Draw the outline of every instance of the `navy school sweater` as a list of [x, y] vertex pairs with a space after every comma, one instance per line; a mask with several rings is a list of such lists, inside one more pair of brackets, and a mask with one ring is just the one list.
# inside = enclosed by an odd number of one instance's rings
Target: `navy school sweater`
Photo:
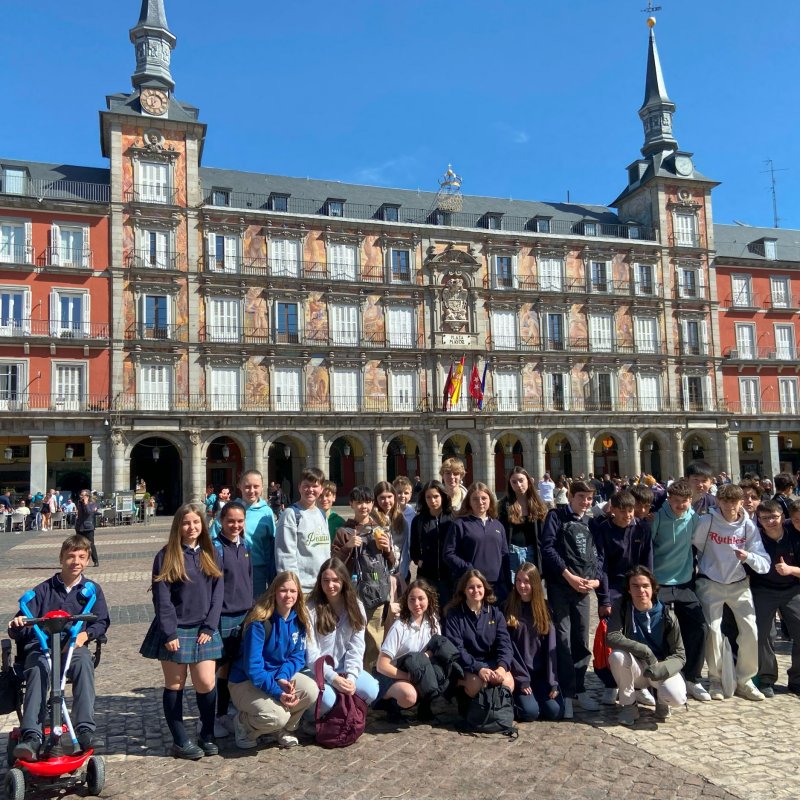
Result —
[[221, 613], [230, 616], [235, 616], [249, 611], [253, 603], [252, 589], [253, 585], [252, 574], [252, 561], [249, 548], [241, 537], [238, 546], [221, 532], [215, 541], [215, 546], [217, 553], [217, 561], [221, 563], [224, 578], [223, 599]]
[[600, 585], [597, 590], [598, 606], [609, 606], [622, 592], [625, 576], [632, 567], [642, 565], [653, 571], [653, 548], [649, 523], [645, 520], [635, 520], [632, 524], [622, 528], [614, 524], [610, 517], [605, 516], [592, 520], [590, 527], [596, 547]]
[[494, 669], [501, 665], [510, 672], [513, 661], [513, 651], [505, 619], [501, 611], [494, 606], [485, 604], [476, 615], [466, 606], [466, 602], [448, 612], [444, 626], [444, 634], [458, 649], [460, 662], [467, 672], [477, 673], [481, 668]]

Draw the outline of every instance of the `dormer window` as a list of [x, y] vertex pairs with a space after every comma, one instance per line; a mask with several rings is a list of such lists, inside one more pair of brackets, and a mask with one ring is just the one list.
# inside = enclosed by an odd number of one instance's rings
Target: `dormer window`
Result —
[[229, 189], [222, 189], [216, 188], [212, 190], [212, 204], [215, 206], [221, 206], [225, 207], [230, 206], [231, 193]]
[[288, 212], [288, 203], [289, 195], [272, 193], [270, 196], [269, 201], [270, 210], [280, 212]]
[[766, 259], [771, 260], [777, 260], [777, 241], [774, 239], [765, 238], [763, 241], [764, 245], [764, 255]]
[[334, 199], [327, 199], [325, 205], [326, 214], [331, 217], [344, 217], [344, 200]]
[[399, 222], [399, 206], [391, 205], [383, 205], [381, 209], [382, 214], [381, 215], [383, 220], [389, 222]]
[[583, 235], [588, 236], [597, 236], [597, 224], [594, 222], [582, 222], [582, 231]]
[[488, 213], [483, 216], [481, 222], [483, 227], [490, 230], [502, 230], [502, 214], [498, 213]]
[[547, 217], [537, 217], [533, 219], [534, 225], [534, 231], [541, 233], [551, 233], [551, 218]]
[[438, 209], [432, 213], [431, 221], [436, 225], [443, 226], [451, 225], [452, 212], [449, 212]]
[[27, 169], [19, 168], [5, 167], [0, 174], [2, 178], [2, 192], [9, 194], [26, 194], [27, 182]]

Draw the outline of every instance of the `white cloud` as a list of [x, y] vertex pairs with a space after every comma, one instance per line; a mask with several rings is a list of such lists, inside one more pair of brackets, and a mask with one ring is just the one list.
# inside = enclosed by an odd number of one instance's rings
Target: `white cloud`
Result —
[[530, 141], [530, 137], [527, 131], [515, 127], [503, 122], [498, 122], [495, 127], [505, 139], [511, 143], [521, 145], [526, 144]]

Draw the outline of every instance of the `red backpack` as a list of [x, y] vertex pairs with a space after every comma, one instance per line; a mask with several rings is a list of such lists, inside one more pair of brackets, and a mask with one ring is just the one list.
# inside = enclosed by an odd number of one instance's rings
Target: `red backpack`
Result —
[[316, 737], [317, 743], [326, 748], [339, 748], [346, 747], [356, 742], [366, 728], [367, 706], [363, 699], [355, 695], [348, 695], [336, 692], [336, 702], [329, 712], [321, 718], [321, 706], [324, 687], [324, 667], [326, 663], [334, 666], [333, 658], [326, 655], [317, 659], [314, 668], [316, 681], [319, 691], [315, 709]]

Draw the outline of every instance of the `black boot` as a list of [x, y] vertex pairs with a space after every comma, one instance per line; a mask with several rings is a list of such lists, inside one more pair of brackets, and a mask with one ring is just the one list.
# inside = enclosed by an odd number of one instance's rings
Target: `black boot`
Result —
[[417, 720], [421, 722], [429, 722], [433, 720], [435, 716], [432, 710], [432, 698], [424, 698], [419, 701], [417, 709]]

